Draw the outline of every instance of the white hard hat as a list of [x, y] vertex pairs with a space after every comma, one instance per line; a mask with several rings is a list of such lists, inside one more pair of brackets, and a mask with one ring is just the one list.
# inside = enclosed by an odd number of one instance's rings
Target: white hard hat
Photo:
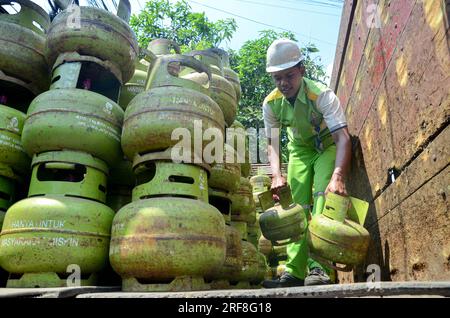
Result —
[[278, 39], [273, 42], [267, 50], [266, 69], [267, 72], [270, 73], [281, 71], [292, 67], [296, 65], [303, 60], [303, 57], [298, 46], [294, 41], [287, 39]]

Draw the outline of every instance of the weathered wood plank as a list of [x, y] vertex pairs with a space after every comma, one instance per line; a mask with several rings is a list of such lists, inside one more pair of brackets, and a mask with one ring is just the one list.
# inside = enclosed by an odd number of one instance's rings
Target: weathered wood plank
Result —
[[359, 198], [368, 202], [372, 202], [374, 197], [370, 185], [370, 181], [367, 172], [366, 163], [367, 161], [361, 145], [361, 141], [357, 136], [352, 136], [352, 153], [351, 166], [347, 183], [346, 184], [347, 189], [350, 195]]
[[[368, 14], [368, 6], [371, 5], [368, 1], [358, 1], [351, 29], [351, 33], [349, 39], [346, 49], [345, 59], [342, 65], [341, 75], [339, 79], [338, 88], [336, 93], [339, 98], [344, 109], [346, 109], [353, 87], [355, 79], [361, 60], [369, 31], [367, 24]], [[374, 4], [378, 3], [374, 0]]]
[[[350, 133], [359, 137], [364, 158], [368, 185], [371, 189], [373, 195], [385, 185], [386, 181], [388, 168], [396, 167], [401, 170], [425, 144], [431, 136], [444, 126], [450, 115], [450, 56], [447, 50], [445, 54], [442, 48], [446, 44], [444, 31], [445, 27], [441, 13], [441, 20], [429, 16], [439, 17], [440, 5], [428, 7], [426, 3], [418, 2], [411, 14], [411, 18], [399, 42], [399, 47], [374, 98], [370, 96], [375, 89], [374, 83], [378, 75], [374, 75], [373, 66], [367, 65], [370, 59], [364, 57], [361, 66], [347, 111]], [[430, 39], [427, 43], [437, 44], [435, 49], [430, 49], [431, 45], [419, 46], [415, 49], [417, 36]], [[392, 34], [392, 30], [382, 32], [372, 31], [366, 49], [376, 42], [377, 34]], [[405, 60], [403, 52], [408, 52], [408, 56], [415, 58], [407, 64], [410, 71], [404, 68]], [[400, 21], [405, 21], [407, 14], [403, 14]], [[432, 27], [426, 27], [431, 23], [434, 27], [436, 32], [432, 32]], [[392, 49], [387, 46], [381, 49], [391, 51]], [[396, 24], [400, 20], [392, 18]], [[413, 82], [412, 77], [419, 78]], [[406, 85], [402, 85], [405, 81], [410, 83]], [[435, 42], [430, 41], [433, 36]]]
[[[367, 65], [367, 59], [363, 58], [360, 65], [358, 73], [354, 81], [353, 90], [349, 99], [346, 109], [345, 108], [348, 123], [349, 131], [352, 135], [360, 137], [360, 132], [366, 118], [361, 118], [362, 114], [366, 114], [367, 116], [367, 111], [370, 107], [369, 103], [372, 98], [371, 96], [375, 94], [370, 89], [369, 85], [370, 81], [366, 80], [369, 75], [369, 69]], [[366, 112], [362, 111], [366, 109]]]
[[[363, 59], [355, 81], [352, 97], [347, 110], [352, 125], [356, 135], [359, 135], [377, 94], [386, 70], [390, 66], [394, 50], [400, 36], [408, 23], [415, 1], [397, 1], [381, 0], [379, 3], [379, 19], [371, 29], [368, 38], [364, 51]], [[391, 89], [395, 87], [387, 86]]]
[[370, 231], [378, 227], [380, 235], [377, 239], [381, 242], [384, 262], [388, 267], [392, 280], [396, 281], [407, 280], [433, 281], [450, 280], [450, 223], [450, 206], [448, 200], [450, 193], [450, 167], [448, 167], [427, 183], [415, 193], [397, 207], [382, 218]]
[[330, 88], [334, 91], [336, 91], [339, 78], [339, 73], [341, 69], [341, 63], [343, 62], [343, 58], [345, 58], [345, 54], [347, 47], [347, 43], [348, 39], [347, 35], [350, 33], [353, 20], [352, 11], [353, 13], [353, 7], [357, 5], [355, 0], [346, 0], [343, 9], [342, 13], [337, 46], [336, 47], [335, 57], [334, 62], [332, 74], [330, 81]]
[[375, 98], [374, 105], [370, 110], [363, 130], [360, 135], [361, 144], [365, 159], [365, 166], [371, 191], [373, 196], [383, 188], [387, 181], [388, 173], [388, 169], [394, 166], [395, 157], [392, 133], [391, 119], [388, 115], [387, 95], [389, 90], [385, 86], [381, 86], [378, 94]]
[[388, 114], [391, 118], [392, 132], [395, 157], [395, 167], [402, 168], [411, 158], [441, 127], [445, 126], [450, 117], [450, 61], [444, 16], [444, 12], [439, 1], [422, 1], [417, 4], [412, 14], [411, 21], [406, 28], [395, 54], [394, 60], [386, 75], [386, 85], [391, 88], [388, 93]]
[[394, 0], [382, 0], [379, 2], [380, 14], [380, 39], [375, 48], [374, 49], [374, 76], [372, 79], [374, 85], [378, 85], [387, 66], [392, 57], [398, 41], [407, 24], [416, 1], [407, 0], [403, 1]]
[[444, 169], [450, 162], [450, 148], [448, 147], [450, 138], [450, 127], [448, 127], [438, 135], [434, 141], [430, 143], [426, 149], [406, 168], [395, 182], [387, 188], [379, 198], [375, 201], [377, 216], [378, 219], [382, 217], [388, 213], [416, 191], [440, 171]]

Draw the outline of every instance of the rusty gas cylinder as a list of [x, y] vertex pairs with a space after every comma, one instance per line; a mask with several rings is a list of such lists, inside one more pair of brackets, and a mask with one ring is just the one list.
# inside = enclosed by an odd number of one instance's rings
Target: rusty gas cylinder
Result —
[[243, 265], [243, 256], [242, 243], [241, 236], [238, 230], [228, 225], [226, 227], [226, 256], [225, 261], [222, 266], [219, 267], [212, 272], [208, 278], [208, 279], [213, 280], [218, 280], [237, 281], [239, 278], [239, 274]]
[[[206, 72], [210, 78], [210, 73], [206, 66], [191, 57], [176, 55], [168, 55], [156, 58], [147, 83], [147, 90], [135, 97], [128, 106], [125, 115], [122, 137], [122, 147], [127, 157], [132, 160], [137, 156], [153, 152], [164, 151], [180, 143], [176, 137], [188, 139], [189, 144], [191, 153], [203, 153], [203, 148], [209, 143], [202, 138], [205, 130], [212, 128], [223, 134], [225, 125], [220, 107], [208, 96], [208, 89], [192, 81], [180, 78], [167, 68], [171, 65], [185, 66], [195, 69], [199, 72]], [[204, 140], [198, 146], [196, 140]], [[201, 136], [195, 135], [201, 132]], [[171, 136], [175, 133], [175, 139]], [[196, 151], [198, 147], [202, 148]]]
[[240, 234], [241, 239], [247, 241], [248, 233], [247, 227], [247, 223], [246, 222], [238, 221], [232, 221], [231, 220], [230, 225], [236, 229], [237, 229]]
[[[192, 56], [197, 58], [205, 64], [211, 69], [212, 76], [209, 89], [211, 97], [219, 106], [223, 113], [227, 126], [231, 126], [236, 117], [237, 111], [236, 93], [232, 85], [224, 76], [222, 64], [219, 56], [213, 52], [208, 50], [202, 50], [200, 51], [193, 51], [187, 54], [188, 56]], [[191, 73], [183, 77], [192, 80], [203, 85], [208, 85], [208, 79], [206, 74], [196, 73]]]
[[289, 186], [285, 186], [279, 190], [278, 195], [280, 199], [280, 203], [274, 203], [271, 191], [266, 191], [259, 195], [260, 203], [265, 212], [259, 216], [260, 227], [263, 234], [267, 239], [271, 240], [273, 245], [282, 245], [299, 241], [303, 238], [307, 228], [307, 221], [306, 217], [307, 211], [301, 206], [293, 202]]
[[4, 175], [6, 177], [13, 178], [17, 175], [26, 175], [30, 169], [30, 159], [26, 153], [22, 146], [21, 137], [23, 131], [23, 127], [26, 115], [19, 111], [6, 106], [0, 105], [0, 175]]
[[272, 253], [273, 255], [273, 246], [270, 240], [269, 240], [262, 235], [261, 235], [258, 240], [258, 249], [261, 253], [267, 257], [269, 257]]
[[36, 94], [47, 90], [50, 82], [49, 70], [44, 55], [44, 51], [46, 32], [50, 23], [50, 19], [47, 13], [39, 6], [31, 1], [25, 0], [17, 0], [13, 1], [5, 0], [0, 0], [0, 5], [7, 5], [11, 3], [18, 3], [20, 6], [19, 12], [12, 14], [4, 13], [0, 14], [0, 71], [10, 76], [21, 80]]
[[238, 105], [240, 100], [242, 91], [239, 76], [239, 74], [232, 69], [230, 65], [230, 63], [229, 54], [224, 50], [217, 48], [212, 48], [214, 49], [210, 49], [220, 56], [222, 62], [224, 74], [224, 77], [232, 84], [236, 94], [236, 98]]
[[243, 265], [241, 269], [240, 274], [238, 277], [238, 282], [249, 282], [253, 284], [257, 284], [261, 282], [264, 278], [265, 271], [261, 276], [261, 265], [260, 257], [254, 245], [246, 241], [242, 241], [243, 261]]
[[126, 287], [126, 279], [144, 279], [148, 282], [157, 282], [171, 280], [179, 276], [205, 277], [224, 263], [226, 255], [226, 248], [225, 223], [219, 211], [210, 205], [199, 200], [176, 197], [157, 197], [149, 199], [135, 201], [122, 208], [116, 215], [113, 222], [110, 249], [110, 261], [113, 268], [122, 278]]
[[137, 180], [137, 184], [132, 193], [132, 201], [154, 197], [163, 196], [181, 196], [198, 200], [208, 203], [208, 187], [207, 174], [206, 170], [199, 166], [187, 164], [179, 164], [168, 161], [144, 161], [136, 165], [134, 170]]
[[29, 155], [48, 151], [63, 150], [71, 150], [89, 153], [112, 166], [121, 160], [122, 156], [120, 144], [120, 137], [124, 111], [111, 100], [99, 94], [81, 89], [55, 89], [46, 92], [35, 98], [29, 107], [22, 134], [22, 140], [23, 146]]
[[254, 224], [256, 221], [256, 209], [254, 209], [249, 212], [242, 213], [238, 211], [234, 211], [231, 215], [231, 220], [234, 221], [244, 222], [248, 224], [249, 226]]
[[328, 193], [322, 214], [314, 216], [310, 222], [308, 234], [308, 243], [310, 252], [332, 262], [349, 265], [357, 265], [364, 261], [369, 246], [370, 238], [369, 232], [361, 225], [349, 219], [347, 215], [350, 202], [349, 197], [345, 197], [332, 193]]
[[252, 189], [253, 193], [260, 193], [269, 190], [271, 185], [271, 179], [268, 175], [264, 175], [260, 174], [250, 178], [250, 184], [252, 185]]
[[269, 190], [271, 186], [271, 179], [268, 175], [257, 175], [250, 178], [250, 182], [252, 186], [253, 196], [256, 206], [257, 210], [260, 214], [264, 212], [261, 207], [258, 196], [262, 193]]
[[34, 155], [32, 162], [32, 173], [28, 195], [29, 197], [36, 196], [57, 194], [89, 199], [104, 203], [106, 202], [107, 177], [109, 170], [105, 162], [87, 153], [71, 151], [50, 151]]
[[148, 53], [150, 52], [156, 56], [167, 55], [172, 54], [172, 49], [175, 54], [181, 54], [181, 50], [176, 42], [166, 39], [157, 39], [150, 42], [146, 50], [141, 49], [141, 53], [145, 57], [135, 62], [135, 72], [132, 78], [127, 83], [123, 85], [120, 96], [119, 105], [125, 110], [131, 100], [144, 91], [149, 69], [150, 69], [152, 61], [152, 56]]
[[227, 131], [227, 143], [232, 144], [235, 149], [237, 153], [237, 158], [239, 158], [239, 162], [241, 166], [241, 175], [246, 178], [249, 177], [251, 168], [250, 160], [249, 145], [249, 138], [246, 131], [245, 127], [238, 121], [236, 119]]
[[[49, 65], [53, 65], [60, 54], [70, 52], [77, 52], [81, 55], [92, 56], [108, 62], [111, 66], [117, 70], [121, 78], [117, 78], [121, 83], [125, 83], [129, 81], [134, 73], [134, 65], [138, 52], [138, 45], [134, 33], [126, 22], [109, 12], [100, 8], [81, 6], [71, 6], [58, 14], [52, 22], [47, 35], [47, 39], [45, 45], [45, 52]], [[80, 19], [73, 19], [73, 15], [78, 15]]]
[[268, 265], [266, 257], [261, 253], [259, 252], [257, 252], [258, 264], [258, 269], [255, 274], [255, 276], [252, 281], [253, 284], [258, 284], [262, 282], [265, 278], [266, 274], [270, 269], [270, 267]]
[[258, 248], [258, 245], [259, 239], [261, 235], [261, 231], [259, 227], [259, 223], [255, 220], [256, 221], [252, 223], [248, 223], [247, 227], [248, 233], [247, 237], [247, 241], [251, 243], [256, 247]]
[[245, 215], [250, 213], [254, 211], [256, 207], [253, 197], [251, 189], [251, 184], [247, 178], [241, 177], [240, 180], [240, 184], [239, 188], [236, 192], [232, 194], [232, 214], [240, 214]]
[[[11, 279], [8, 283], [8, 287], [57, 287], [66, 286], [66, 279], [58, 279], [57, 274], [65, 275], [70, 264], [77, 264], [83, 274], [97, 273], [107, 265], [111, 225], [114, 213], [111, 209], [100, 203], [91, 200], [61, 195], [49, 195], [32, 197], [19, 201], [10, 207], [5, 218], [0, 238], [0, 266], [10, 273], [24, 276], [19, 279]], [[37, 282], [32, 276], [39, 273], [56, 273], [52, 276], [46, 276]]]
[[235, 162], [235, 151], [230, 145], [226, 144], [224, 146], [224, 152], [223, 161], [220, 163], [214, 163], [211, 171], [211, 175], [209, 179], [209, 184], [212, 188], [224, 190], [228, 192], [234, 192], [239, 189], [240, 181], [240, 164]]

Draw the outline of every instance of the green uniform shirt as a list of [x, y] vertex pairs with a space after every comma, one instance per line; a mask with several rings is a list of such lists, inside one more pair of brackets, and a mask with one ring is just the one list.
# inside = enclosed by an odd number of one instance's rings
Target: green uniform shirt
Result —
[[287, 127], [288, 138], [290, 143], [290, 147], [299, 146], [314, 149], [319, 152], [323, 152], [327, 147], [334, 143], [329, 127], [334, 131], [347, 126], [345, 116], [339, 104], [339, 101], [332, 91], [324, 85], [318, 82], [310, 80], [304, 77], [298, 94], [294, 106], [285, 98], [281, 92], [277, 89], [267, 96], [264, 102], [264, 114], [267, 135], [270, 136], [270, 132], [267, 132], [269, 128]]

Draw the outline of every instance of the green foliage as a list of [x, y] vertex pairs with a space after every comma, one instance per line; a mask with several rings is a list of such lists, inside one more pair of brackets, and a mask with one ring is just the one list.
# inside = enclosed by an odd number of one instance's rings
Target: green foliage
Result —
[[[240, 77], [242, 89], [242, 97], [240, 102], [238, 116], [237, 120], [241, 122], [244, 126], [258, 129], [264, 127], [262, 111], [262, 103], [264, 98], [276, 87], [271, 77], [265, 70], [266, 54], [268, 48], [273, 41], [280, 38], [288, 38], [292, 40], [297, 41], [293, 33], [287, 32], [278, 33], [272, 30], [261, 31], [259, 39], [246, 41], [238, 52], [230, 51], [230, 60], [232, 68], [238, 72]], [[320, 64], [320, 57], [314, 57], [311, 55], [319, 52], [315, 45], [310, 43], [300, 49], [305, 57], [306, 77], [315, 80], [323, 82], [326, 80], [326, 74], [323, 65]], [[283, 130], [281, 143], [282, 145], [282, 162], [288, 162], [287, 139], [287, 135]]]
[[147, 2], [144, 9], [137, 15], [132, 15], [130, 21], [130, 25], [137, 37], [140, 47], [146, 48], [153, 39], [164, 38], [172, 40], [179, 44], [183, 52], [202, 49], [219, 46], [224, 41], [229, 41], [236, 30], [237, 25], [234, 19], [219, 20], [216, 22], [209, 21], [205, 14], [192, 12], [189, 4], [183, 0], [172, 5], [168, 0], [156, 0]]

